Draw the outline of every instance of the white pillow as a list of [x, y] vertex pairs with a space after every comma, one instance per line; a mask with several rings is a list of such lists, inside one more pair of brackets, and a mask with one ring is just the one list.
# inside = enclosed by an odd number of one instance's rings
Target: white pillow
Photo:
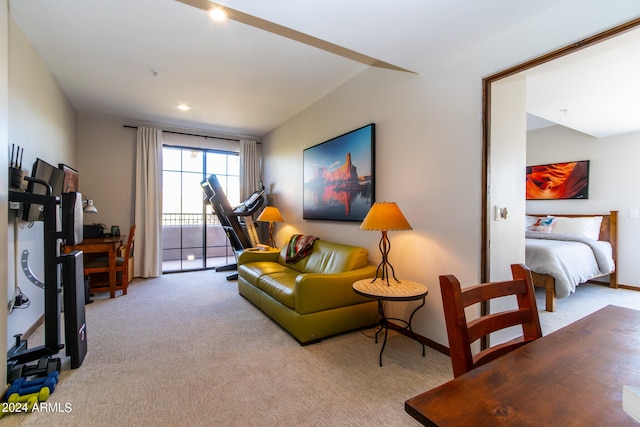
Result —
[[525, 228], [527, 231], [534, 225], [538, 218], [539, 217], [529, 215], [525, 215]]
[[551, 217], [538, 217], [534, 223], [529, 227], [528, 227], [527, 231], [546, 233], [550, 233], [554, 231], [556, 219], [555, 217]]
[[599, 240], [600, 229], [603, 216], [595, 216], [593, 217], [556, 217], [555, 225], [553, 229], [553, 233], [563, 234], [595, 240]]

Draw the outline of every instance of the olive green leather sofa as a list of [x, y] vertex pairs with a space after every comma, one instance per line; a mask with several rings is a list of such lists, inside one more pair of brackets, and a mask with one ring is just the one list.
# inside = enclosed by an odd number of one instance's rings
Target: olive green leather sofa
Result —
[[376, 267], [368, 264], [368, 251], [363, 248], [320, 240], [316, 240], [309, 255], [292, 264], [286, 262], [286, 246], [280, 251], [275, 250], [269, 251], [246, 250], [238, 256], [238, 285], [239, 293], [259, 308], [292, 335], [301, 344], [309, 344], [328, 336], [368, 326], [374, 324], [377, 318], [377, 302], [358, 295], [353, 291], [352, 285], [355, 281], [375, 277]]

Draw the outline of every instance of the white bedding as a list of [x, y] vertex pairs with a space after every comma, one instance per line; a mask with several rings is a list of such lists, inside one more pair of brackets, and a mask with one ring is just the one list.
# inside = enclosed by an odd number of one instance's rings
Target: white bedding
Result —
[[563, 298], [575, 291], [577, 285], [599, 276], [605, 275], [613, 272], [615, 267], [612, 257], [612, 249], [609, 242], [599, 241], [554, 233], [527, 232], [525, 242], [525, 264], [534, 272], [551, 275], [555, 280], [556, 297]]

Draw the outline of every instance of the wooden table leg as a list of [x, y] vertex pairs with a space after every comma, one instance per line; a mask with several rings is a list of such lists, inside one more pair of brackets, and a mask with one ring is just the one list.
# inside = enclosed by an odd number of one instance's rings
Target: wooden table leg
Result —
[[109, 251], [109, 280], [110, 298], [115, 298], [116, 274], [116, 252], [114, 247], [111, 247]]

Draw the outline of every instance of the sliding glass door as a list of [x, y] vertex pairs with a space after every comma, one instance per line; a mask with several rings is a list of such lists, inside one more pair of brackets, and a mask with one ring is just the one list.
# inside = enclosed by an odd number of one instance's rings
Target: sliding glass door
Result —
[[239, 205], [239, 164], [238, 153], [180, 147], [164, 146], [163, 151], [163, 217], [162, 221], [163, 249], [163, 272], [174, 272], [207, 269], [235, 263], [234, 255], [224, 231], [209, 204], [203, 202], [203, 195], [200, 182], [210, 174], [216, 174], [223, 187], [231, 206]]

